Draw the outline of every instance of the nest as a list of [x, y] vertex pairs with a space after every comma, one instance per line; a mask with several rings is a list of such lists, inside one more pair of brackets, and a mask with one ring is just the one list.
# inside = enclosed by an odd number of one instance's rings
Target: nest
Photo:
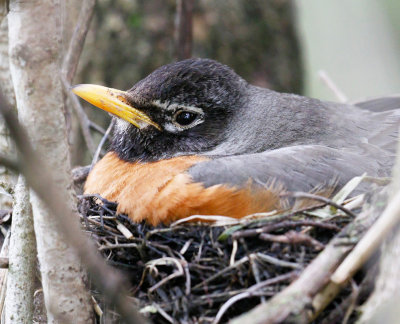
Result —
[[250, 310], [260, 303], [264, 302], [290, 284], [324, 247], [352, 218], [342, 212], [323, 219], [317, 216], [321, 206], [303, 210], [295, 213], [266, 214], [229, 224], [191, 223], [153, 227], [143, 223], [139, 224], [132, 223], [127, 216], [116, 214], [116, 204], [97, 196], [82, 196], [79, 203], [79, 208], [84, 228], [96, 243], [100, 252], [109, 263], [125, 272], [132, 284], [131, 296], [140, 310], [155, 323], [213, 323], [224, 322]]

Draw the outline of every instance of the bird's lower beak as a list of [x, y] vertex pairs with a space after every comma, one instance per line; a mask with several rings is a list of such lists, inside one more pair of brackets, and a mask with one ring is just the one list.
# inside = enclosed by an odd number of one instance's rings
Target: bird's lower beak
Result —
[[160, 130], [159, 125], [154, 122], [144, 113], [130, 105], [127, 100], [127, 96], [126, 92], [101, 86], [88, 84], [81, 84], [73, 87], [72, 91], [77, 95], [95, 106], [121, 118], [139, 128], [143, 128], [144, 126], [151, 125]]

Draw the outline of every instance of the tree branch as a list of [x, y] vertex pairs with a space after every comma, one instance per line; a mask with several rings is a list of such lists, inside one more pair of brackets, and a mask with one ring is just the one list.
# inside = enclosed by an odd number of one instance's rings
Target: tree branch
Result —
[[5, 323], [17, 323], [32, 322], [36, 267], [36, 242], [33, 221], [32, 209], [29, 197], [29, 189], [26, 185], [25, 180], [20, 175], [15, 190], [15, 202], [13, 211], [10, 242], [9, 255], [10, 263], [7, 281], [6, 308]]
[[[310, 305], [314, 305], [314, 297], [330, 283], [330, 275], [339, 265], [343, 259], [351, 250], [369, 226], [376, 219], [377, 214], [368, 209], [359, 215], [352, 223], [348, 225], [333, 239], [329, 243], [325, 248], [302, 273], [300, 277], [292, 284], [276, 295], [265, 304], [261, 304], [249, 312], [238, 317], [231, 321], [232, 324], [249, 323], [257, 324], [268, 323], [308, 323], [316, 315], [312, 309], [310, 309]], [[326, 305], [326, 301], [319, 301], [318, 312], [322, 310]], [[335, 295], [343, 287], [337, 286], [330, 290]]]
[[[355, 260], [349, 259], [347, 266], [344, 270], [351, 271], [352, 267], [358, 260], [358, 258], [363, 258], [365, 253], [371, 253], [371, 250], [379, 247], [381, 251], [379, 263], [379, 273], [375, 278], [375, 289], [367, 301], [362, 307], [363, 312], [358, 323], [393, 323], [398, 321], [398, 315], [399, 311], [398, 307], [400, 300], [399, 290], [400, 286], [400, 282], [398, 274], [400, 269], [400, 228], [399, 224], [400, 218], [400, 203], [399, 199], [400, 193], [400, 138], [397, 145], [397, 156], [393, 172], [393, 180], [389, 187], [387, 198], [389, 202], [381, 217], [374, 226], [370, 230], [370, 234], [367, 238], [372, 239], [371, 243], [366, 241], [360, 247], [357, 254], [353, 254]], [[377, 230], [377, 233], [373, 233], [372, 230]], [[381, 240], [385, 243], [380, 244]]]
[[16, 171], [14, 172], [19, 172], [20, 166], [18, 162], [14, 159], [8, 157], [0, 153], [0, 165], [2, 165], [11, 170]]
[[325, 203], [334, 207], [342, 211], [352, 218], [355, 218], [356, 216], [353, 212], [339, 204], [328, 198], [318, 195], [310, 193], [302, 192], [294, 192], [292, 193], [288, 192], [290, 193], [285, 193], [280, 196], [287, 196], [295, 198], [310, 199], [316, 200]]
[[78, 98], [70, 91], [71, 87], [70, 83], [64, 78], [66, 77], [61, 76], [61, 80], [63, 85], [65, 94], [69, 98], [76, 113], [80, 124], [81, 129], [86, 145], [89, 150], [93, 157], [93, 155], [96, 149], [92, 136], [90, 132], [90, 128], [91, 124], [89, 119], [80, 103]]
[[112, 130], [115, 123], [115, 119], [113, 118], [112, 118], [108, 127], [99, 144], [93, 157], [92, 163], [91, 164], [90, 169], [92, 169], [95, 164], [96, 164], [99, 158], [102, 148], [104, 145], [110, 134], [111, 130]]
[[47, 165], [32, 148], [29, 140], [25, 132], [19, 124], [15, 116], [4, 100], [2, 94], [0, 94], [0, 114], [2, 114], [6, 123], [15, 142], [17, 148], [20, 153], [21, 163], [20, 171], [25, 177], [29, 185], [46, 204], [56, 218], [59, 226], [69, 243], [74, 247], [76, 252], [86, 266], [94, 283], [103, 294], [110, 304], [114, 305], [127, 323], [146, 323], [142, 316], [137, 312], [133, 304], [126, 299], [128, 285], [124, 278], [118, 272], [107, 265], [97, 252], [92, 243], [84, 235], [75, 219], [76, 216], [67, 203], [64, 197], [60, 196], [60, 192], [49, 174], [50, 169]]
[[93, 15], [96, 0], [86, 0], [81, 2], [82, 6], [76, 26], [70, 42], [69, 47], [67, 53], [63, 62], [62, 70], [62, 74], [68, 84], [71, 84], [76, 72], [80, 57]]
[[70, 91], [71, 83], [75, 75], [86, 37], [93, 15], [96, 0], [87, 0], [82, 2], [82, 6], [74, 32], [71, 38], [67, 52], [63, 62], [61, 77], [65, 94], [69, 98], [76, 113], [80, 124], [83, 137], [90, 153], [93, 155], [95, 151], [95, 145], [90, 132], [90, 122], [79, 101]]
[[177, 0], [177, 8], [176, 31], [176, 56], [178, 61], [186, 59], [192, 57], [192, 18], [193, 14], [194, 0]]

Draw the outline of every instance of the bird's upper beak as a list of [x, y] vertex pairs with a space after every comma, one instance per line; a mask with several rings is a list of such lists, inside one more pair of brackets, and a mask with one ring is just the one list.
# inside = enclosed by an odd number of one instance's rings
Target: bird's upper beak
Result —
[[126, 92], [115, 89], [109, 88], [103, 86], [87, 84], [81, 84], [73, 87], [72, 91], [77, 95], [95, 106], [121, 118], [126, 121], [132, 124], [140, 129], [147, 125], [151, 125], [160, 130], [159, 125], [151, 120], [147, 115], [129, 104], [127, 98], [128, 96]]

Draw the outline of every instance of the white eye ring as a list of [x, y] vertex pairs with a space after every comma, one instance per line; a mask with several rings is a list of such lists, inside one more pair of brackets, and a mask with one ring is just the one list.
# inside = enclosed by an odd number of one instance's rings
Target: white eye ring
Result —
[[[202, 109], [201, 108], [193, 107], [177, 107], [172, 117], [172, 124], [176, 127], [178, 131], [182, 131], [193, 127], [204, 122], [204, 113]], [[184, 123], [186, 123], [185, 118], [187, 119], [187, 124]]]
[[185, 110], [179, 110], [174, 114], [173, 118], [173, 122], [177, 124], [182, 127], [188, 127], [192, 124], [199, 118], [199, 114], [196, 112], [189, 111]]
[[[205, 114], [202, 108], [197, 107], [193, 106], [187, 106], [180, 104], [175, 103], [161, 102], [157, 100], [152, 102], [152, 104], [167, 112], [166, 121], [163, 125], [164, 129], [172, 133], [177, 133], [191, 128], [195, 126], [204, 122], [205, 118]], [[185, 125], [180, 124], [176, 119], [178, 115], [183, 112], [186, 112], [190, 114], [196, 115], [192, 122]]]

